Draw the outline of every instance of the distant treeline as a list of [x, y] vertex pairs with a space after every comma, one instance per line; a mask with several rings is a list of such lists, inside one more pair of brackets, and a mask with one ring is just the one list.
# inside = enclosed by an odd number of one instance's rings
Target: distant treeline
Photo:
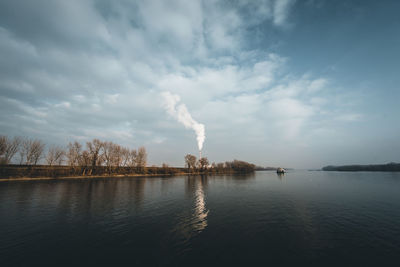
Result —
[[388, 164], [368, 165], [355, 165], [335, 166], [327, 166], [322, 168], [323, 171], [374, 171], [395, 172], [399, 172], [400, 170], [400, 163], [388, 163]]
[[255, 165], [244, 161], [237, 160], [224, 162], [225, 163], [214, 163], [214, 162], [210, 164], [206, 157], [201, 157], [198, 161], [195, 155], [187, 154], [185, 157], [185, 166], [189, 172], [213, 173], [247, 173], [255, 171]]
[[97, 139], [87, 142], [85, 147], [77, 141], [68, 143], [67, 147], [55, 146], [49, 146], [46, 150], [46, 146], [41, 140], [18, 137], [10, 138], [6, 136], [0, 136], [0, 178], [23, 177], [57, 177], [80, 176], [128, 175], [172, 175], [182, 173], [205, 174], [232, 173], [245, 173], [254, 171], [255, 165], [243, 161], [235, 160], [230, 162], [210, 164], [207, 158], [203, 157], [198, 160], [195, 156], [189, 154], [185, 156], [186, 168], [181, 168], [171, 167], [164, 163], [161, 167], [153, 166], [147, 167], [147, 153], [145, 148], [141, 147], [136, 150], [121, 146], [112, 142], [104, 141]]
[[26, 178], [49, 177], [53, 178], [62, 177], [99, 176], [114, 176], [118, 175], [123, 176], [147, 175], [145, 176], [157, 175], [161, 176], [166, 175], [174, 175], [184, 173], [186, 173], [186, 169], [182, 168], [168, 167], [169, 168], [155, 166], [147, 167], [144, 169], [140, 169], [133, 167], [122, 167], [116, 168], [110, 173], [108, 168], [105, 166], [98, 166], [89, 169], [92, 171], [88, 174], [88, 167], [82, 166], [75, 166], [73, 167], [65, 165], [55, 165], [51, 166], [47, 165], [23, 165], [11, 164], [9, 165], [1, 165], [0, 170], [0, 179], [3, 178], [7, 179], [12, 178], [21, 178], [28, 177]]
[[15, 163], [20, 165], [35, 166], [41, 163], [46, 163], [47, 166], [59, 166], [66, 165], [75, 169], [74, 174], [81, 170], [79, 175], [95, 175], [106, 172], [111, 174], [117, 169], [121, 167], [128, 167], [138, 172], [142, 171], [146, 167], [147, 157], [146, 149], [143, 146], [136, 150], [124, 147], [114, 143], [97, 139], [87, 142], [85, 148], [77, 141], [68, 143], [67, 147], [55, 146], [49, 146], [46, 150], [46, 145], [41, 140], [19, 137], [9, 138], [6, 136], [0, 136], [0, 164], [5, 165]]

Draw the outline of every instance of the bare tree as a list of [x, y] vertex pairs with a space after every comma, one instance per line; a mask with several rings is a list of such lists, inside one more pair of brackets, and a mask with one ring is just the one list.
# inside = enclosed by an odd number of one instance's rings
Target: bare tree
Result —
[[120, 145], [112, 143], [113, 142], [104, 142], [103, 145], [103, 150], [104, 162], [109, 172], [110, 173], [111, 173], [113, 168], [117, 168], [123, 166], [130, 166], [130, 153], [129, 149], [120, 146]]
[[36, 165], [42, 157], [44, 152], [45, 144], [41, 142], [43, 141], [30, 139], [26, 139], [22, 141], [22, 145], [20, 151], [21, 159], [21, 163], [25, 161], [25, 164], [30, 165]]
[[125, 167], [129, 166], [130, 156], [130, 152], [128, 148], [122, 147], [121, 150], [121, 166]]
[[8, 138], [5, 136], [1, 135], [0, 138], [0, 157], [3, 157], [5, 153], [7, 146]]
[[0, 136], [0, 164], [8, 164], [11, 162], [13, 157], [14, 157], [18, 150], [22, 141], [23, 140], [19, 137], [15, 137], [11, 140], [5, 136]]
[[118, 167], [120, 167], [122, 164], [122, 147], [120, 145], [114, 144], [113, 149], [113, 155], [112, 160], [113, 162], [113, 166]]
[[46, 160], [47, 164], [51, 166], [51, 165], [56, 164], [61, 165], [64, 158], [65, 154], [64, 150], [61, 147], [57, 146], [51, 146], [48, 150], [48, 152], [46, 156]]
[[24, 138], [21, 142], [21, 146], [19, 150], [20, 162], [21, 165], [25, 163], [26, 163], [26, 156], [29, 149], [29, 143], [28, 139], [26, 139]]
[[189, 170], [190, 171], [195, 169], [196, 163], [196, 156], [189, 154], [188, 153], [185, 157], [185, 164], [186, 166]]
[[[78, 163], [79, 167], [81, 167], [82, 175], [91, 175], [93, 170], [94, 169], [88, 166], [91, 166], [91, 157], [90, 153], [86, 150], [85, 150], [81, 152], [78, 158]], [[75, 168], [75, 170], [79, 169], [79, 168]]]
[[107, 168], [109, 173], [111, 173], [113, 163], [114, 145], [112, 142], [106, 142], [108, 141], [104, 142], [103, 143], [103, 150], [104, 164], [105, 164]]
[[80, 165], [80, 161], [82, 145], [76, 141], [73, 143], [70, 142], [68, 145], [68, 150], [67, 155], [66, 153], [68, 165], [73, 166], [78, 166]]
[[209, 163], [208, 159], [205, 157], [203, 157], [198, 160], [198, 165], [201, 170], [205, 170], [208, 167]]
[[224, 163], [217, 163], [216, 167], [218, 172], [223, 172], [224, 170]]
[[101, 150], [103, 147], [103, 142], [97, 139], [95, 139], [91, 142], [88, 142], [86, 143], [88, 151], [90, 155], [91, 159], [91, 166], [94, 167], [100, 165], [102, 160]]
[[144, 147], [140, 147], [138, 150], [136, 160], [136, 166], [137, 166], [139, 170], [143, 171], [146, 166], [147, 162], [147, 153], [145, 148]]
[[86, 150], [85, 150], [80, 153], [79, 159], [78, 157], [79, 166], [88, 167], [91, 165], [91, 158], [90, 153]]
[[129, 151], [129, 153], [128, 158], [129, 156], [128, 162], [128, 166], [133, 167], [135, 167], [137, 162], [137, 150], [135, 149], [133, 149]]

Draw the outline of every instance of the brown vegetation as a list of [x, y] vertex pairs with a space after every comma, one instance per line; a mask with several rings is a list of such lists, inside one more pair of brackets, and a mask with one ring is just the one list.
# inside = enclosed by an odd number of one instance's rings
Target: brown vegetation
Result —
[[185, 156], [186, 169], [187, 167], [188, 172], [195, 173], [207, 173], [211, 174], [234, 173], [247, 173], [255, 171], [255, 165], [244, 161], [235, 160], [233, 161], [228, 161], [224, 163], [213, 163], [210, 165], [208, 160], [206, 157], [202, 157], [198, 161], [194, 155], [189, 154]]
[[[83, 176], [138, 175], [171, 175], [188, 173], [195, 174], [208, 174], [237, 173], [250, 172], [254, 171], [255, 165], [246, 162], [235, 160], [231, 162], [219, 163], [214, 163], [210, 164], [207, 158], [203, 157], [198, 160], [195, 156], [189, 154], [185, 156], [185, 168], [180, 168], [170, 167], [165, 163], [160, 167], [153, 166], [147, 168], [147, 153], [145, 147], [140, 147], [136, 150], [121, 146], [112, 142], [95, 139], [86, 143], [85, 149], [78, 141], [70, 142], [65, 149], [59, 146], [50, 146], [45, 154], [45, 144], [40, 140], [17, 137], [11, 139], [5, 136], [0, 136], [0, 178], [31, 177], [60, 177]], [[39, 162], [47, 163], [47, 165], [39, 165]], [[15, 158], [19, 151], [19, 159]], [[19, 162], [19, 165], [11, 163]]]

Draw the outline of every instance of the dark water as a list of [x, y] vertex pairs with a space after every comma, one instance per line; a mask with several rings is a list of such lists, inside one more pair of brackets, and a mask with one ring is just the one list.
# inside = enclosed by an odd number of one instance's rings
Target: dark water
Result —
[[0, 183], [0, 266], [113, 266], [118, 265], [129, 266], [322, 266], [400, 266], [400, 173], [353, 173], [297, 171], [280, 176], [273, 172], [261, 172], [248, 176], [222, 176], [155, 178], [120, 178]]

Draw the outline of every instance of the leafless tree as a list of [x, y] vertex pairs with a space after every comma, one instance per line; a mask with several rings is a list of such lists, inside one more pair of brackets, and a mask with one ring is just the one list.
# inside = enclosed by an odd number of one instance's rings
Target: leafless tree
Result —
[[114, 144], [111, 142], [106, 142], [103, 142], [102, 148], [103, 146], [103, 152], [104, 164], [105, 164], [107, 168], [109, 173], [111, 173], [112, 165], [113, 165], [114, 149]]
[[224, 168], [224, 163], [217, 163], [216, 167], [218, 172], [223, 172]]
[[205, 157], [203, 157], [198, 160], [198, 165], [201, 170], [205, 170], [208, 167], [209, 163], [208, 159]]
[[136, 167], [137, 161], [137, 150], [135, 149], [133, 149], [129, 151], [129, 153], [128, 158], [129, 156], [128, 162], [128, 166], [132, 167]]
[[[127, 167], [128, 166], [133, 167], [131, 166], [135, 166], [137, 155], [136, 149], [131, 151], [127, 148], [121, 147], [120, 145], [112, 143], [113, 142], [103, 142], [103, 152], [102, 154], [104, 158], [104, 163], [110, 173], [111, 172], [113, 168], [117, 168], [123, 166]], [[141, 153], [145, 153], [145, 151]]]
[[81, 170], [82, 171], [81, 175], [91, 175], [93, 171], [93, 169], [91, 166], [92, 160], [89, 151], [85, 150], [79, 154], [78, 161], [78, 166], [80, 167], [74, 167], [75, 171]]
[[118, 167], [120, 167], [122, 164], [122, 147], [120, 145], [114, 144], [113, 149], [113, 154], [112, 158], [113, 166]]
[[0, 136], [0, 164], [8, 164], [11, 162], [13, 157], [14, 157], [18, 150], [22, 141], [23, 140], [19, 137], [15, 137], [12, 139], [7, 138], [9, 137], [4, 136]]
[[196, 156], [189, 154], [188, 153], [185, 157], [185, 164], [186, 166], [189, 170], [190, 171], [195, 169], [196, 163]]
[[26, 139], [22, 141], [21, 150], [20, 148], [21, 163], [25, 162], [25, 164], [30, 165], [36, 165], [42, 157], [44, 152], [45, 144], [41, 142], [43, 141], [30, 139]]
[[48, 150], [48, 152], [46, 156], [46, 160], [47, 164], [51, 166], [54, 164], [56, 164], [61, 165], [63, 160], [64, 160], [65, 152], [62, 147], [56, 146], [51, 146]]
[[68, 149], [67, 154], [66, 153], [68, 165], [73, 166], [79, 166], [81, 162], [80, 161], [82, 145], [76, 141], [73, 143], [70, 142], [68, 145]]
[[145, 148], [144, 147], [140, 147], [138, 150], [136, 160], [136, 165], [142, 172], [146, 166], [147, 162], [147, 153]]
[[125, 167], [129, 166], [130, 156], [130, 150], [128, 148], [122, 147], [121, 150], [121, 166]]
[[79, 166], [88, 167], [91, 165], [91, 158], [90, 153], [86, 150], [85, 150], [80, 153], [79, 159], [78, 157]]
[[91, 142], [88, 142], [86, 143], [88, 151], [90, 155], [91, 159], [91, 166], [94, 167], [100, 165], [103, 158], [102, 159], [101, 151], [103, 147], [103, 142], [97, 139], [95, 139]]
[[5, 153], [7, 146], [8, 139], [7, 137], [2, 135], [1, 137], [0, 135], [0, 156], [3, 157]]

